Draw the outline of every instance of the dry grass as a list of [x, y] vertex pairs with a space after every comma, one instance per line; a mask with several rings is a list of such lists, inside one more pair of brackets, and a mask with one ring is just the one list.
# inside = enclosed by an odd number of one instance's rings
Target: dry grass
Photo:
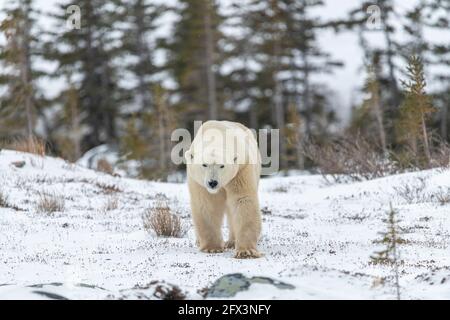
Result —
[[186, 229], [181, 219], [178, 215], [174, 214], [170, 208], [166, 199], [162, 198], [157, 200], [155, 206], [146, 210], [143, 215], [143, 219], [144, 229], [148, 231], [153, 231], [159, 237], [171, 237], [180, 238], [184, 236], [186, 232]]
[[432, 162], [431, 165], [434, 168], [449, 168], [450, 164], [450, 146], [446, 141], [442, 141], [441, 139], [433, 141], [433, 147], [431, 151]]
[[399, 187], [394, 187], [394, 189], [399, 197], [400, 197], [408, 203], [422, 203], [430, 201], [430, 195], [425, 193], [426, 183], [424, 179], [418, 178], [416, 182], [409, 184], [405, 184]]
[[41, 193], [40, 195], [39, 193], [39, 199], [36, 205], [36, 210], [41, 213], [52, 214], [56, 212], [63, 212], [65, 208], [65, 199], [54, 194]]
[[279, 186], [275, 187], [273, 190], [272, 188], [272, 192], [281, 193], [286, 193], [288, 192], [288, 188], [285, 186]]
[[114, 197], [109, 197], [104, 205], [102, 209], [103, 212], [106, 212], [118, 209], [118, 205], [119, 203], [118, 198]]
[[109, 194], [117, 193], [122, 191], [117, 185], [96, 181], [98, 182], [94, 182], [95, 186], [96, 186], [104, 192], [104, 193]]
[[102, 158], [98, 160], [97, 165], [97, 171], [98, 171], [112, 175], [113, 175], [114, 171], [113, 166], [104, 158]]
[[186, 295], [183, 292], [178, 286], [166, 284], [164, 282], [160, 284], [159, 285], [158, 281], [153, 281], [153, 285], [157, 284], [156, 285], [154, 296], [159, 299], [164, 300], [182, 300], [186, 299]]
[[7, 195], [5, 195], [3, 191], [0, 191], [0, 207], [3, 208], [7, 208], [12, 209], [18, 211], [22, 211], [22, 209], [21, 209], [15, 205], [11, 203], [10, 203], [9, 199]]
[[402, 186], [394, 188], [398, 196], [402, 198], [405, 202], [409, 204], [428, 203], [438, 203], [443, 206], [450, 203], [450, 189], [439, 188], [437, 191], [425, 192], [427, 185], [424, 178], [418, 178], [416, 182], [410, 184], [406, 184]]
[[136, 289], [142, 289], [147, 291], [151, 288], [154, 288], [153, 297], [163, 300], [182, 300], [186, 299], [186, 295], [178, 286], [167, 283], [163, 281], [155, 280], [144, 286], [140, 286], [138, 285], [133, 288]]
[[8, 207], [9, 203], [8, 205], [8, 198], [1, 190], [0, 193], [0, 207]]
[[29, 153], [41, 156], [45, 156], [46, 154], [46, 142], [43, 140], [39, 138], [32, 136], [34, 137], [24, 138], [19, 138], [14, 140], [14, 141], [7, 147], [17, 151]]
[[303, 151], [306, 157], [310, 159], [319, 168], [322, 175], [326, 178], [330, 177], [336, 182], [342, 182], [349, 179], [353, 181], [359, 181], [368, 180], [381, 177], [398, 172], [398, 170], [394, 164], [381, 155], [371, 143], [359, 137], [353, 137], [345, 138], [339, 140], [320, 145], [311, 141], [304, 144]]
[[440, 190], [440, 192], [435, 195], [436, 199], [441, 205], [445, 205], [450, 203], [450, 190]]

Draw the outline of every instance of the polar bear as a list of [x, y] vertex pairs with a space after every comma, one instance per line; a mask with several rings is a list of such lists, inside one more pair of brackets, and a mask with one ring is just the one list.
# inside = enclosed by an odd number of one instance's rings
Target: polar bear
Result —
[[[258, 188], [261, 170], [261, 158], [256, 139], [252, 132], [242, 124], [228, 121], [207, 121], [200, 127], [189, 149], [185, 154], [187, 166], [187, 176], [193, 221], [197, 238], [197, 244], [201, 251], [211, 253], [223, 252], [224, 248], [235, 248], [235, 258], [257, 258], [263, 256], [257, 249], [257, 243], [261, 233], [261, 216], [258, 197]], [[222, 237], [221, 228], [226, 213], [230, 232], [228, 240], [225, 244]]]

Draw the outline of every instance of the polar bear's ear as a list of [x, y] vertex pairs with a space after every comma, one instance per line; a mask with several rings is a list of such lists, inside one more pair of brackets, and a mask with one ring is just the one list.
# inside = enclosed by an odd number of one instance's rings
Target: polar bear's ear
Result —
[[193, 159], [193, 157], [194, 157], [192, 152], [191, 150], [187, 150], [185, 153], [185, 158], [187, 162], [187, 163], [191, 163]]
[[238, 157], [236, 155], [233, 160], [236, 165], [237, 161]]

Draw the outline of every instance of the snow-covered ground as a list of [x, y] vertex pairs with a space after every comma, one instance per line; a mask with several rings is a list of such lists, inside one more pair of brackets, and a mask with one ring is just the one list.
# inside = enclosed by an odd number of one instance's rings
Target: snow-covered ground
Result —
[[[450, 297], [450, 268], [449, 233], [450, 205], [444, 199], [450, 200], [450, 170], [435, 170], [404, 174], [365, 182], [329, 185], [319, 176], [309, 175], [263, 179], [260, 196], [263, 209], [263, 235], [259, 248], [266, 254], [262, 259], [248, 260], [234, 259], [232, 250], [219, 254], [205, 254], [197, 250], [190, 217], [187, 187], [183, 184], [173, 184], [134, 180], [110, 176], [70, 164], [60, 159], [46, 158], [4, 150], [0, 154], [0, 192], [4, 200], [0, 209], [0, 298], [37, 298], [31, 294], [51, 283], [58, 283], [52, 293], [66, 297], [82, 299], [139, 298], [137, 290], [156, 280], [176, 285], [191, 299], [203, 298], [198, 291], [209, 286], [222, 275], [239, 272], [248, 277], [264, 276], [293, 285], [295, 289], [278, 289], [267, 284], [252, 284], [249, 290], [238, 293], [236, 299], [258, 298], [279, 299], [395, 299], [391, 267], [370, 264], [370, 256], [381, 247], [373, 242], [385, 228], [383, 221], [391, 203], [398, 212], [406, 243], [401, 246], [400, 282], [403, 299], [434, 299]], [[151, 207], [158, 192], [169, 196], [171, 207], [180, 214], [189, 228], [185, 238], [159, 238], [144, 231], [141, 215], [145, 209]], [[64, 199], [64, 210], [50, 215], [37, 211], [37, 205], [44, 194], [52, 194]]]

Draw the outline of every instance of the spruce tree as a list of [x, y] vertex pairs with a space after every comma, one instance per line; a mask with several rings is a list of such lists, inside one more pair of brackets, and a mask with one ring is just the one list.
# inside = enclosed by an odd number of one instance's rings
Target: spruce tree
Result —
[[403, 24], [403, 31], [406, 36], [406, 40], [398, 46], [399, 52], [403, 59], [408, 62], [410, 57], [414, 55], [420, 58], [425, 65], [431, 62], [428, 59], [428, 55], [430, 48], [430, 43], [424, 38], [424, 32], [427, 22], [427, 17], [429, 13], [429, 10], [426, 5], [426, 0], [419, 0], [416, 5], [406, 12], [405, 17], [405, 21]]
[[177, 85], [176, 94], [178, 99], [177, 107], [185, 113], [185, 121], [191, 124], [195, 120], [220, 119], [222, 99], [218, 94], [220, 86], [220, 67], [223, 60], [223, 48], [219, 45], [224, 36], [220, 29], [223, 18], [219, 15], [217, 2], [213, 0], [180, 0], [178, 6], [172, 10], [180, 17], [175, 26], [173, 37], [161, 42], [162, 47], [168, 51], [168, 60], [165, 67], [170, 71]]
[[115, 60], [124, 52], [120, 42], [121, 34], [118, 24], [120, 19], [118, 7], [121, 1], [117, 0], [110, 1], [104, 0], [81, 0], [76, 3], [81, 10], [81, 27], [77, 29], [66, 28], [68, 15], [65, 9], [72, 3], [68, 0], [59, 6], [59, 13], [54, 16], [57, 21], [51, 42], [46, 45], [46, 55], [48, 59], [58, 63], [58, 68], [55, 76], [74, 79], [73, 84], [76, 89], [79, 100], [80, 120], [81, 124], [84, 128], [82, 140], [82, 149], [86, 150], [104, 143], [115, 143], [117, 139], [116, 120], [120, 106], [127, 97], [123, 89], [119, 85], [119, 66]]
[[36, 35], [39, 31], [36, 21], [39, 12], [34, 8], [34, 4], [32, 0], [21, 0], [17, 1], [10, 1], [5, 4], [4, 14], [7, 15], [0, 25], [0, 31], [5, 36], [6, 40], [0, 47], [0, 63], [1, 67], [0, 76], [0, 88], [5, 91], [0, 102], [0, 134], [3, 136], [24, 135], [30, 139], [35, 133], [35, 127], [38, 110], [42, 105], [41, 94], [36, 86], [36, 82], [44, 73], [36, 68], [34, 61], [40, 54], [40, 46]]
[[387, 154], [387, 141], [385, 128], [384, 109], [383, 109], [380, 85], [378, 78], [379, 70], [380, 66], [376, 64], [373, 64], [366, 67], [367, 71], [367, 76], [363, 90], [363, 91], [367, 97], [359, 108], [353, 110], [353, 117], [350, 125], [350, 129], [353, 133], [362, 134], [367, 141], [372, 141], [379, 146], [383, 154]]
[[[396, 10], [395, 2], [392, 0], [382, 0], [368, 1], [364, 0], [355, 9], [350, 12], [351, 17], [349, 21], [340, 23], [346, 25], [350, 28], [357, 28], [360, 39], [360, 43], [367, 59], [368, 57], [371, 61], [376, 54], [381, 62], [387, 66], [386, 73], [382, 77], [380, 84], [383, 90], [389, 93], [386, 99], [387, 109], [389, 116], [394, 116], [401, 101], [401, 94], [398, 82], [399, 67], [397, 65], [395, 59], [400, 46], [395, 37], [396, 30], [395, 23], [398, 19], [399, 14]], [[367, 38], [368, 34], [378, 33], [382, 35], [384, 43], [371, 47]], [[371, 18], [368, 14], [368, 8], [376, 8], [378, 12], [371, 12], [375, 15]]]
[[[441, 110], [436, 118], [436, 125], [439, 129], [441, 137], [444, 141], [449, 141], [450, 137], [450, 133], [448, 129], [448, 125], [450, 116], [449, 108], [450, 104], [450, 44], [444, 39], [437, 39], [435, 42], [430, 44], [430, 62], [437, 71], [434, 79], [439, 84], [434, 93], [436, 105]], [[445, 35], [450, 29], [450, 3], [445, 0], [437, 0], [435, 1], [427, 1], [426, 3], [428, 11], [427, 20], [427, 26], [433, 30]]]
[[68, 88], [63, 90], [59, 96], [54, 102], [56, 104], [60, 107], [59, 112], [55, 113], [52, 123], [52, 135], [51, 135], [54, 151], [60, 156], [69, 161], [77, 161], [82, 155], [81, 141], [82, 139], [82, 131], [79, 96], [76, 88], [68, 79], [69, 84]]
[[[329, 120], [334, 121], [333, 113], [329, 108], [326, 96], [327, 89], [312, 80], [316, 74], [331, 72], [339, 63], [331, 59], [330, 55], [320, 49], [317, 42], [317, 32], [327, 25], [311, 14], [312, 9], [323, 6], [323, 1], [305, 1], [273, 0], [264, 2], [253, 0], [248, 1], [235, 4], [237, 11], [242, 13], [240, 19], [246, 32], [235, 46], [234, 58], [241, 62], [241, 68], [233, 70], [232, 76], [240, 75], [241, 82], [251, 85], [249, 90], [244, 89], [238, 90], [238, 96], [241, 101], [247, 100], [246, 104], [255, 117], [253, 108], [257, 107], [258, 120], [280, 129], [281, 133], [280, 148], [280, 161], [283, 168], [287, 168], [287, 126], [296, 127], [288, 123], [288, 106], [293, 105], [295, 112], [302, 116], [306, 136], [325, 136]], [[303, 163], [300, 158], [295, 165]], [[249, 68], [250, 65], [258, 67]], [[304, 134], [300, 131], [298, 135]]]
[[407, 67], [408, 80], [403, 82], [405, 89], [405, 98], [400, 108], [399, 130], [400, 140], [409, 142], [409, 146], [413, 151], [413, 156], [416, 156], [418, 151], [417, 144], [420, 139], [423, 147], [423, 154], [425, 158], [427, 166], [431, 166], [432, 163], [430, 147], [430, 141], [426, 123], [429, 118], [435, 111], [430, 98], [426, 92], [426, 82], [422, 62], [417, 56], [412, 56]]
[[152, 108], [153, 104], [150, 88], [154, 85], [154, 76], [159, 70], [154, 63], [154, 57], [157, 46], [157, 40], [153, 35], [158, 26], [156, 22], [158, 18], [164, 11], [167, 7], [160, 5], [155, 5], [153, 1], [149, 0], [126, 0], [121, 3], [121, 8], [124, 12], [120, 15], [121, 20], [124, 25], [121, 29], [122, 33], [122, 45], [123, 53], [128, 59], [124, 59], [125, 69], [131, 73], [136, 83], [127, 89], [127, 93], [135, 106], [133, 110], [141, 111]]
[[[168, 92], [159, 84], [155, 84], [148, 90], [151, 90], [153, 105], [152, 109], [147, 108], [141, 112], [128, 115], [121, 130], [120, 147], [119, 151], [125, 160], [139, 162], [138, 172], [131, 174], [136, 174], [140, 177], [155, 179], [167, 179], [168, 175], [173, 168], [170, 163], [171, 147], [170, 141], [172, 131], [177, 128], [177, 120], [172, 106], [168, 105]], [[124, 168], [129, 171], [132, 168]]]

